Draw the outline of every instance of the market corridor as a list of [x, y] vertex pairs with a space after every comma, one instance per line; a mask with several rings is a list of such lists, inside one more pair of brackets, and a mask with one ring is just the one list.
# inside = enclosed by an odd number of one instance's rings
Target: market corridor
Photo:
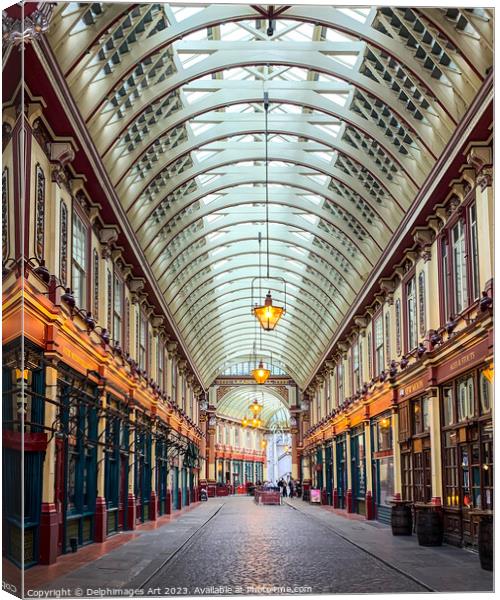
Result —
[[[106, 555], [43, 586], [47, 590], [71, 590], [71, 595], [90, 596], [116, 594], [116, 589], [125, 590], [137, 596], [184, 595], [351, 593], [362, 592], [421, 592], [435, 590], [492, 590], [492, 574], [481, 570], [476, 555], [454, 547], [420, 548], [414, 537], [405, 539], [391, 537], [389, 528], [382, 525], [338, 517], [324, 509], [296, 499], [279, 506], [257, 506], [251, 497], [228, 497], [204, 502], [165, 526], [140, 532], [134, 539]], [[364, 538], [387, 549], [382, 560], [360, 546], [359, 540]], [[390, 564], [387, 552], [404, 559], [402, 564]], [[413, 565], [404, 564], [406, 550], [411, 552]]]

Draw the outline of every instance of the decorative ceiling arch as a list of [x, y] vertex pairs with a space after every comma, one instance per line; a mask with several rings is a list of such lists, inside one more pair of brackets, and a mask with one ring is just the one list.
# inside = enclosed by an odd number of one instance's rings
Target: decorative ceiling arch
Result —
[[283, 397], [274, 386], [265, 384], [265, 386], [236, 386], [226, 393], [217, 404], [216, 409], [216, 414], [232, 418], [241, 419], [244, 415], [250, 416], [249, 406], [256, 398], [263, 406], [260, 416], [263, 427], [267, 428], [272, 423], [278, 421], [282, 427], [288, 427], [290, 417], [289, 408]]
[[259, 274], [258, 235], [265, 232], [264, 91], [269, 94], [269, 250], [271, 274], [285, 277], [289, 285], [287, 314], [265, 343], [300, 387], [310, 379], [349, 307], [377, 263], [492, 66], [493, 12], [485, 9], [294, 6], [274, 7], [273, 30], [268, 36], [269, 8], [256, 5], [202, 5], [67, 3], [56, 7], [48, 38], [146, 261], [207, 388], [226, 361], [252, 352], [255, 326], [250, 310], [252, 279]]

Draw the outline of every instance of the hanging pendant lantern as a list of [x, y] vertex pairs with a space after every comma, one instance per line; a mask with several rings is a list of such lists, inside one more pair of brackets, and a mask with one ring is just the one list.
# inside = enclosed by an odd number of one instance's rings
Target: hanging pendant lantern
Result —
[[255, 381], [259, 384], [264, 384], [269, 377], [271, 373], [270, 369], [265, 369], [263, 363], [264, 362], [260, 361], [258, 367], [252, 370], [251, 374]]
[[267, 331], [273, 331], [278, 322], [285, 312], [285, 308], [283, 307], [273, 305], [271, 293], [269, 290], [266, 296], [264, 304], [265, 305], [253, 307], [253, 313], [258, 320], [262, 328]]
[[242, 427], [245, 428], [249, 425], [249, 421], [246, 416], [242, 419]]
[[257, 417], [260, 413], [261, 412], [263, 407], [262, 406], [257, 400], [254, 400], [252, 404], [249, 406], [250, 410], [254, 416], [255, 417]]

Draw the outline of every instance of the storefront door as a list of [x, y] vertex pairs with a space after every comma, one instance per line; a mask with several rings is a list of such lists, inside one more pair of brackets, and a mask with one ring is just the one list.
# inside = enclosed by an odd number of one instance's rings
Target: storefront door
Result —
[[331, 445], [325, 447], [326, 478], [327, 503], [332, 506], [333, 500], [333, 461], [332, 456], [333, 454]]
[[336, 467], [337, 471], [337, 476], [336, 480], [337, 486], [338, 502], [339, 508], [346, 509], [346, 497], [347, 475], [347, 462], [346, 439], [344, 434], [337, 439], [337, 463]]
[[351, 450], [352, 484], [352, 490], [353, 512], [361, 514], [365, 514], [366, 473], [365, 456], [364, 427], [360, 427], [353, 430], [351, 434]]

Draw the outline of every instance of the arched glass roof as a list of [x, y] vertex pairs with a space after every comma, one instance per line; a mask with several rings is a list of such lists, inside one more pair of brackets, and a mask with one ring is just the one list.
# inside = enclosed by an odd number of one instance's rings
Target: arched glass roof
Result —
[[[304, 5], [291, 6], [71, 3], [58, 5], [48, 39], [116, 192], [205, 386], [209, 385], [229, 361], [241, 362], [252, 353], [255, 329], [251, 312], [251, 280], [258, 275], [259, 255], [258, 234], [265, 234], [264, 91], [269, 95], [269, 242], [271, 274], [287, 280], [287, 313], [273, 333], [264, 336], [264, 345], [286, 372], [302, 386], [314, 372], [347, 311], [476, 94], [492, 64], [493, 15], [491, 10], [443, 8], [344, 8]], [[273, 296], [279, 302], [282, 289], [274, 281]]]
[[283, 399], [276, 390], [270, 387], [257, 390], [243, 386], [231, 389], [222, 399], [217, 406], [217, 414], [237, 419], [242, 419], [245, 415], [250, 418], [252, 415], [249, 407], [255, 399], [263, 406], [262, 410], [260, 414], [260, 418], [262, 422], [262, 426], [267, 429], [280, 428], [287, 428], [289, 425], [290, 414], [287, 406]]

